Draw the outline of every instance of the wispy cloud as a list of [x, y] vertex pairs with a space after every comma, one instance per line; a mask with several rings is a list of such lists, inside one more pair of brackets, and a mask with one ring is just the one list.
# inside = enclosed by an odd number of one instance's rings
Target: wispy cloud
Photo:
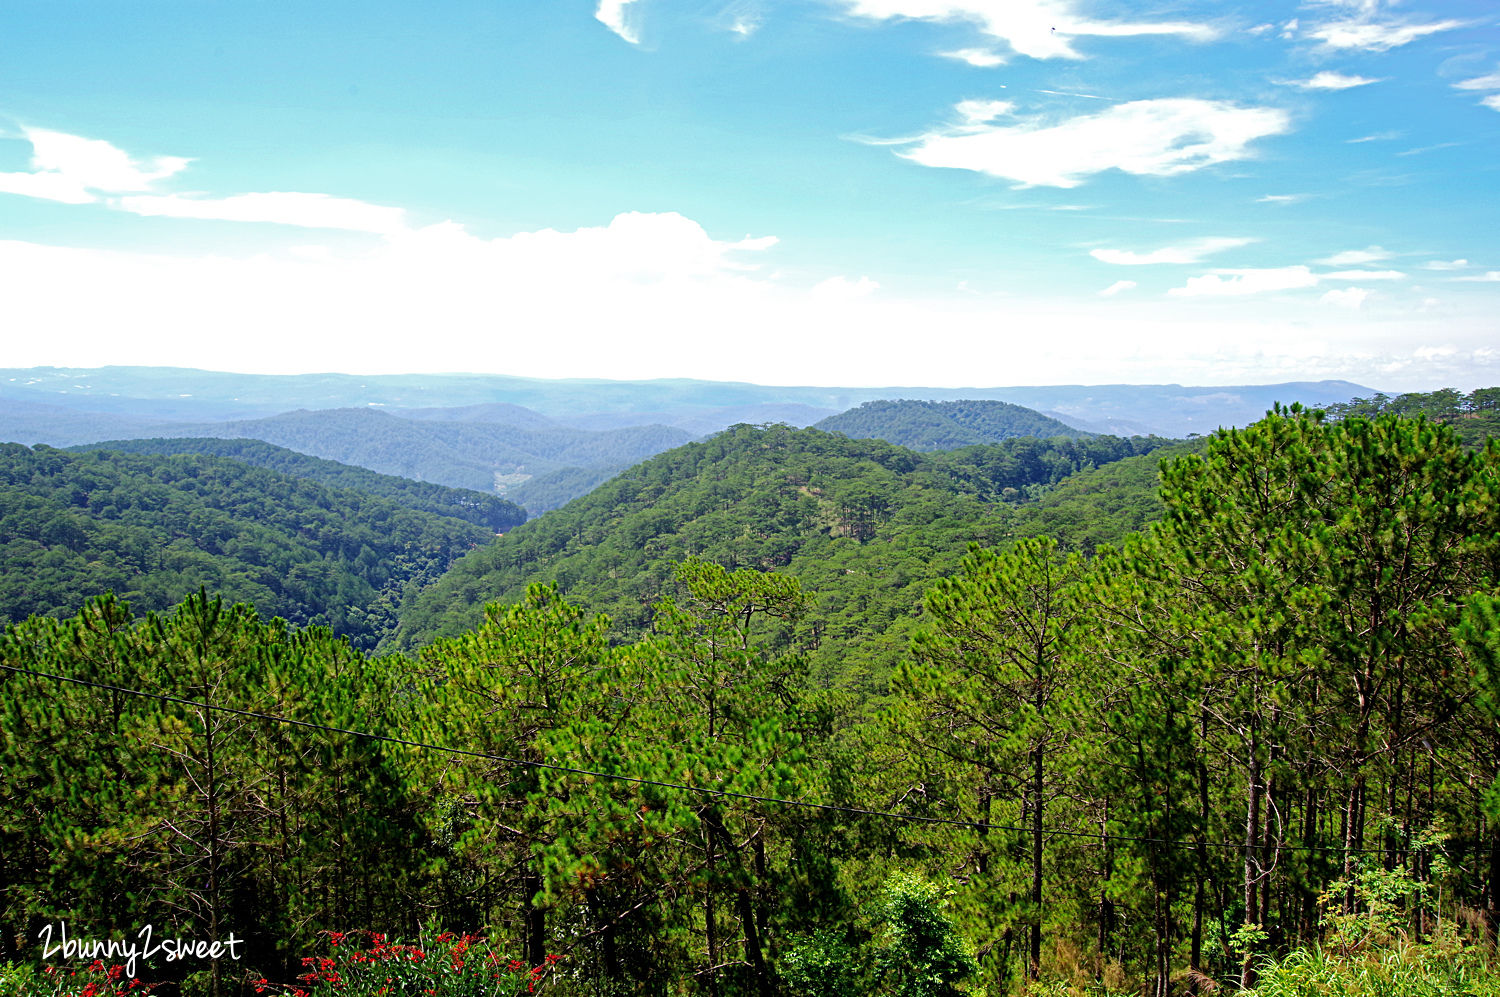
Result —
[[1315, 262], [1337, 267], [1359, 266], [1387, 259], [1393, 254], [1379, 246], [1370, 246], [1363, 249], [1342, 251]]
[[1006, 64], [1007, 59], [1002, 55], [992, 49], [972, 47], [937, 53], [942, 57], [961, 61], [978, 68], [991, 68]]
[[1305, 264], [1275, 268], [1224, 269], [1188, 279], [1183, 286], [1170, 289], [1167, 294], [1176, 297], [1203, 297], [1244, 296], [1279, 291], [1300, 289], [1315, 286], [1319, 278]]
[[1011, 115], [1015, 108], [1014, 102], [1001, 100], [965, 100], [953, 105], [962, 122], [961, 127], [982, 127], [999, 118]]
[[1110, 100], [1111, 98], [1099, 95], [1068, 91], [1062, 91], [1046, 89], [1036, 89], [1033, 92], [1051, 95], [1090, 99], [1097, 100]]
[[1309, 195], [1305, 194], [1267, 194], [1256, 199], [1256, 203], [1267, 203], [1288, 205], [1301, 202], [1307, 199]]
[[1417, 147], [1397, 152], [1396, 155], [1404, 157], [1409, 156], [1419, 155], [1448, 148], [1460, 147], [1466, 143], [1455, 141], [1449, 141], [1425, 146]]
[[1500, 70], [1489, 74], [1464, 80], [1453, 84], [1456, 89], [1467, 90], [1500, 90]]
[[600, 0], [594, 17], [624, 40], [634, 45], [640, 45], [641, 38], [635, 13], [628, 9], [637, 0]]
[[1173, 35], [1201, 41], [1218, 37], [1218, 30], [1207, 24], [1182, 21], [1095, 21], [1081, 14], [1073, 0], [843, 0], [852, 15], [879, 20], [903, 19], [974, 23], [983, 34], [1003, 43], [1018, 54], [1037, 59], [1083, 57], [1071, 44], [1078, 36], [1119, 37], [1147, 35]]
[[1250, 157], [1249, 144], [1259, 138], [1280, 134], [1290, 130], [1290, 117], [1278, 108], [1244, 108], [1225, 102], [1181, 98], [1126, 102], [1091, 115], [1081, 115], [1052, 124], [1036, 118], [1003, 124], [977, 123], [960, 110], [961, 124], [920, 136], [903, 156], [922, 165], [970, 170], [1015, 181], [1022, 186], [1075, 187], [1094, 174], [1113, 169], [1138, 175], [1171, 176], [1198, 170], [1211, 165]]
[[1403, 46], [1426, 36], [1462, 27], [1465, 22], [1453, 19], [1418, 23], [1395, 20], [1376, 20], [1372, 18], [1357, 18], [1326, 23], [1307, 33], [1330, 48], [1381, 52]]
[[1319, 274], [1320, 279], [1348, 281], [1388, 281], [1401, 280], [1407, 277], [1406, 273], [1394, 270], [1342, 270]]
[[20, 133], [32, 145], [31, 172], [0, 173], [0, 192], [75, 204], [98, 201], [101, 195], [150, 190], [153, 185], [182, 171], [192, 162], [185, 157], [163, 156], [139, 159], [108, 142], [50, 130], [24, 127]]
[[1323, 303], [1356, 310], [1360, 308], [1370, 293], [1367, 289], [1356, 287], [1330, 290], [1322, 295], [1319, 300]]
[[1500, 271], [1491, 270], [1482, 274], [1456, 277], [1451, 280], [1466, 282], [1480, 282], [1485, 283], [1500, 282]]
[[1402, 133], [1398, 131], [1385, 131], [1347, 140], [1347, 144], [1357, 144], [1380, 141], [1392, 141], [1402, 137]]
[[1115, 282], [1108, 287], [1099, 292], [1100, 296], [1106, 297], [1110, 297], [1129, 290], [1133, 289], [1138, 286], [1135, 281], [1127, 280], [1120, 280]]
[[741, 39], [748, 38], [760, 29], [764, 19], [760, 3], [755, 0], [736, 0], [723, 8], [717, 16], [716, 22]]
[[242, 194], [219, 198], [179, 194], [157, 195], [133, 195], [120, 198], [119, 207], [137, 215], [195, 219], [268, 223], [390, 235], [406, 230], [408, 226], [403, 209], [318, 193], [288, 192], [263, 192]]
[[1468, 259], [1456, 259], [1451, 261], [1433, 260], [1422, 265], [1423, 269], [1435, 271], [1455, 271], [1469, 268], [1470, 265]]
[[1282, 85], [1292, 86], [1306, 90], [1339, 91], [1381, 82], [1382, 78], [1376, 78], [1344, 74], [1334, 71], [1322, 71], [1307, 79], [1277, 81]]
[[1254, 241], [1248, 238], [1232, 237], [1204, 237], [1145, 252], [1103, 248], [1091, 250], [1089, 255], [1102, 262], [1117, 265], [1192, 264], [1199, 262], [1210, 255], [1246, 245]]
[[[1489, 74], [1460, 81], [1452, 85], [1457, 89], [1468, 91], [1500, 91], [1500, 70]], [[1500, 93], [1492, 93], [1481, 98], [1480, 104], [1500, 112]]]

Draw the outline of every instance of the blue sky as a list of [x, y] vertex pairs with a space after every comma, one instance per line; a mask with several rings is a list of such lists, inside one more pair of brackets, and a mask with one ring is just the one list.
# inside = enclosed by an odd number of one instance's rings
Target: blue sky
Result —
[[1317, 0], [1308, 3], [1043, 0], [581, 0], [410, 3], [9, 0], [0, 9], [0, 300], [6, 331], [3, 365], [171, 364], [243, 371], [473, 371], [539, 376], [698, 377], [770, 383], [976, 385], [1133, 382], [1237, 383], [1343, 377], [1391, 391], [1500, 384], [1500, 13], [1489, 0]]

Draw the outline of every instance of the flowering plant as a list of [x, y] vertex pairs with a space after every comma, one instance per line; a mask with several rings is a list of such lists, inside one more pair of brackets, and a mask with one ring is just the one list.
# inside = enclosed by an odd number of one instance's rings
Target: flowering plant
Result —
[[542, 965], [532, 966], [500, 954], [483, 936], [436, 931], [431, 925], [412, 942], [389, 941], [385, 934], [368, 932], [328, 932], [329, 955], [302, 958], [303, 970], [295, 983], [277, 984], [263, 978], [251, 981], [256, 993], [285, 997], [514, 997], [542, 992], [561, 956], [547, 955]]
[[0, 965], [0, 997], [127, 997], [137, 997], [151, 993], [154, 985], [142, 983], [140, 979], [126, 977], [123, 965], [106, 966], [101, 960], [96, 960], [85, 969], [73, 969], [48, 965], [40, 970], [21, 965]]

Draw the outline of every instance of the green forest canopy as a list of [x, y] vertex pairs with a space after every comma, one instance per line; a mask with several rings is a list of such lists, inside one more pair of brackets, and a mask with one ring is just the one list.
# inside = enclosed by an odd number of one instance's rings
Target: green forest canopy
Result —
[[993, 443], [1016, 437], [1058, 437], [1077, 438], [1091, 435], [1029, 408], [1001, 401], [984, 400], [936, 401], [910, 400], [881, 400], [868, 402], [815, 424], [814, 428], [842, 434], [856, 439], [877, 438], [918, 451], [947, 450], [975, 444]]
[[179, 454], [199, 454], [229, 458], [340, 489], [350, 489], [392, 500], [413, 510], [464, 520], [500, 533], [526, 521], [526, 509], [493, 494], [378, 473], [368, 469], [314, 457], [255, 439], [185, 438], [157, 438], [110, 441], [67, 448], [73, 451], [111, 450], [123, 453], [172, 455]]
[[224, 457], [139, 455], [100, 450], [74, 454], [39, 445], [0, 444], [0, 619], [18, 622], [33, 614], [71, 616], [92, 596], [111, 590], [141, 611], [168, 609], [201, 587], [300, 625], [329, 625], [362, 647], [371, 648], [394, 629], [397, 607], [408, 587], [434, 580], [460, 555], [493, 539], [493, 531], [469, 522], [426, 512], [362, 491], [332, 488]]
[[[580, 500], [528, 523], [457, 562], [441, 580], [418, 593], [402, 610], [401, 646], [412, 647], [477, 625], [484, 602], [519, 599], [529, 584], [556, 582], [567, 596], [592, 611], [608, 613], [623, 634], [643, 631], [679, 560], [696, 555], [730, 567], [779, 570], [801, 579], [819, 602], [807, 625], [818, 633], [812, 650], [819, 674], [879, 683], [902, 652], [926, 585], [954, 567], [972, 542], [995, 546], [1043, 521], [1067, 531], [1068, 540], [1089, 546], [1118, 538], [1154, 516], [1155, 458], [1147, 455], [1169, 442], [1153, 438], [1021, 439], [938, 454], [922, 454], [878, 440], [854, 440], [815, 429], [742, 426], [668, 452], [624, 472]], [[1082, 470], [1133, 458], [1141, 466], [1116, 489], [1068, 491], [1073, 506], [1021, 504]]]
[[[788, 572], [680, 558], [642, 630], [619, 640], [607, 621], [540, 585], [414, 657], [367, 658], [320, 630], [298, 631], [200, 595], [144, 621], [103, 599], [70, 620], [35, 619], [6, 632], [0, 664], [180, 696], [168, 705], [16, 674], [0, 676], [0, 832], [6, 945], [33, 921], [90, 911], [253, 939], [254, 971], [285, 981], [316, 932], [360, 926], [409, 933], [423, 910], [458, 928], [488, 923], [529, 964], [545, 951], [566, 955], [559, 992], [764, 994], [791, 980], [867, 994], [1002, 992], [1033, 976], [1058, 989], [1080, 980], [1162, 997], [1191, 981], [1254, 985], [1261, 958], [1326, 941], [1335, 955], [1405, 938], [1434, 942], [1435, 967], [1468, 965], [1500, 927], [1500, 447], [1465, 448], [1448, 425], [1387, 415], [1331, 422], [1285, 410], [1243, 430], [1221, 432], [1163, 466], [1160, 522], [1087, 559], [1044, 537], [972, 550], [931, 586], [885, 696], [861, 698], [820, 684], [809, 670], [814, 589]], [[889, 446], [744, 426], [706, 450], [676, 452], [710, 483], [743, 474], [764, 502], [750, 453], [774, 451], [811, 473], [823, 451], [918, 492], [945, 466]], [[464, 758], [209, 712], [202, 703], [243, 708], [491, 754]], [[789, 806], [771, 798], [888, 811], [907, 819]], [[654, 781], [656, 786], [533, 767], [526, 760]], [[857, 532], [854, 509], [834, 529]]]

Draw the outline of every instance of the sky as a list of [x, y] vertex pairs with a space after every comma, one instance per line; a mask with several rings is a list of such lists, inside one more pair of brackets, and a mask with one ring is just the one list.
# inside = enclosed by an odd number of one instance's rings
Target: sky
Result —
[[545, 377], [691, 377], [776, 384], [972, 386], [1114, 383], [1242, 384], [1341, 377], [1387, 391], [1500, 385], [1500, 11], [1491, 0], [1109, 0], [470, 0], [214, 3], [197, 0], [5, 0], [0, 14], [0, 366], [172, 365], [247, 372], [480, 372]]

